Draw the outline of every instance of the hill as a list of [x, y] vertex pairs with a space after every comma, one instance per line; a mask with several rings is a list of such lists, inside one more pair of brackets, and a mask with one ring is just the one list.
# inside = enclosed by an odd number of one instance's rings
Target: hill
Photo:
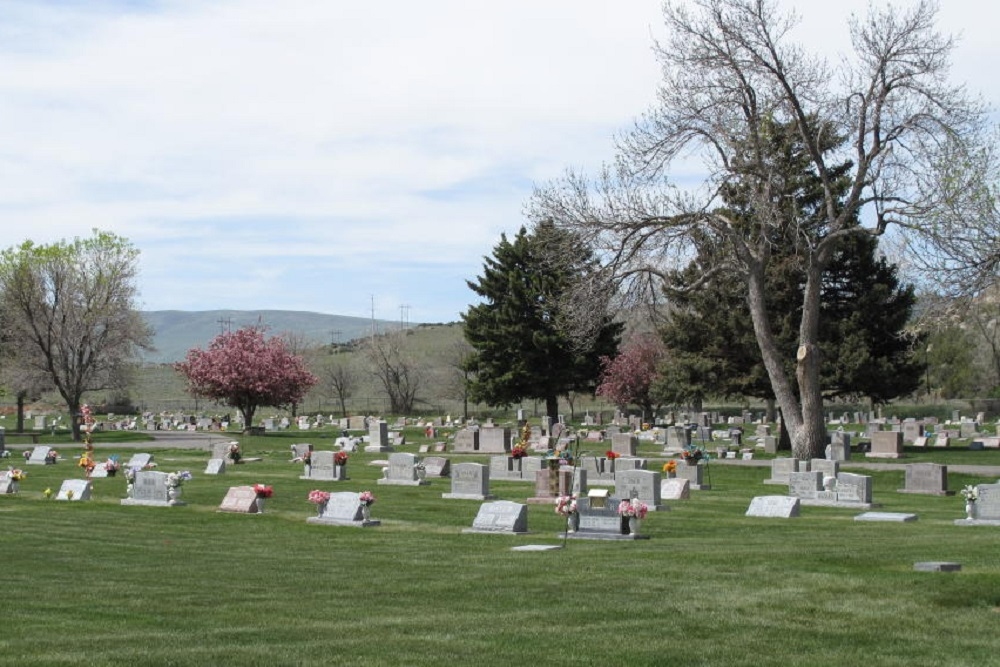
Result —
[[[220, 332], [235, 330], [245, 326], [260, 324], [265, 326], [271, 336], [289, 332], [300, 335], [312, 342], [327, 345], [332, 342], [344, 343], [371, 333], [372, 320], [367, 318], [342, 316], [303, 311], [257, 310], [248, 311], [232, 310], [188, 311], [164, 310], [141, 312], [154, 331], [153, 343], [156, 349], [142, 357], [144, 361], [154, 363], [171, 363], [183, 359], [188, 350], [195, 347], [205, 348]], [[398, 322], [374, 320], [379, 331], [398, 326]]]

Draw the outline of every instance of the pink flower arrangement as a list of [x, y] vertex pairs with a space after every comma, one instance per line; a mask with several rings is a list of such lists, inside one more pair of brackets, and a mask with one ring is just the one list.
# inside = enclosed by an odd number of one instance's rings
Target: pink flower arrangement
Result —
[[577, 502], [576, 495], [569, 495], [565, 496], [561, 496], [557, 498], [555, 508], [555, 513], [563, 516], [567, 516], [577, 512]]
[[348, 460], [348, 456], [346, 452], [342, 451], [337, 451], [334, 455], [333, 459], [335, 465], [346, 465]]
[[270, 498], [273, 494], [273, 487], [269, 485], [255, 484], [253, 488], [257, 496], [261, 498]]
[[645, 518], [648, 511], [648, 506], [637, 499], [633, 499], [629, 500], [622, 500], [619, 505], [618, 510], [618, 515], [625, 517], [636, 517], [640, 519]]
[[328, 492], [319, 490], [313, 490], [309, 492], [308, 497], [309, 502], [319, 505], [327, 503], [332, 495]]
[[364, 505], [368, 506], [372, 505], [375, 501], [375, 497], [371, 491], [366, 490], [359, 493], [359, 501]]

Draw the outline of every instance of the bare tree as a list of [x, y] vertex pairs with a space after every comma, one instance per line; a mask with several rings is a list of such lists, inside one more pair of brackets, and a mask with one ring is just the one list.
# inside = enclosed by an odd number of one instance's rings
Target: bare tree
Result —
[[384, 333], [373, 336], [365, 343], [364, 352], [370, 368], [389, 400], [391, 414], [404, 415], [411, 413], [416, 402], [418, 394], [422, 387], [423, 377], [423, 370], [411, 357], [405, 349], [406, 331]]
[[139, 350], [150, 348], [151, 330], [135, 307], [138, 252], [125, 238], [96, 230], [90, 238], [39, 246], [29, 241], [0, 253], [0, 287], [3, 299], [3, 311], [11, 337], [26, 348], [25, 358], [31, 373], [48, 377], [69, 408], [74, 440], [80, 440], [80, 430], [77, 418], [84, 392], [118, 387], [127, 365]]
[[[284, 343], [286, 351], [293, 356], [300, 357], [306, 362], [307, 366], [315, 367], [317, 355], [320, 348], [319, 344], [309, 338], [300, 332], [285, 331], [278, 335]], [[290, 410], [293, 418], [297, 417], [298, 400], [290, 404]]]
[[342, 355], [338, 355], [323, 365], [320, 372], [320, 387], [325, 395], [335, 400], [339, 403], [342, 416], [347, 417], [346, 403], [354, 394], [358, 386], [358, 374], [349, 361]]
[[[922, 0], [903, 11], [873, 9], [866, 19], [851, 21], [854, 55], [833, 67], [790, 41], [796, 17], [780, 13], [772, 0], [691, 0], [685, 3], [668, 2], [663, 11], [670, 38], [656, 49], [664, 74], [657, 105], [620, 139], [617, 159], [593, 180], [572, 172], [562, 179], [536, 191], [531, 203], [532, 216], [575, 231], [603, 257], [605, 281], [627, 296], [664, 287], [670, 270], [683, 267], [707, 240], [720, 248], [708, 272], [674, 289], [696, 289], [716, 271], [734, 271], [745, 281], [754, 332], [797, 457], [813, 457], [822, 451], [825, 439], [818, 340], [820, 283], [839, 240], [850, 233], [882, 234], [893, 225], [912, 230], [928, 224], [942, 203], [961, 190], [954, 183], [944, 188], [930, 176], [950, 157], [973, 154], [983, 135], [984, 108], [946, 80], [952, 40], [935, 31], [936, 3]], [[776, 243], [788, 244], [803, 266], [805, 279], [794, 382], [782, 363], [790, 351], [778, 348], [765, 305], [765, 271]], [[778, 126], [793, 127], [806, 151], [810, 176], [818, 182], [817, 204], [804, 212], [773, 158], [772, 132]], [[702, 189], [683, 192], [670, 182], [669, 168], [688, 154], [702, 156], [708, 174]], [[736, 192], [743, 204], [737, 212], [723, 206]], [[598, 287], [585, 286], [587, 291], [602, 294]]]

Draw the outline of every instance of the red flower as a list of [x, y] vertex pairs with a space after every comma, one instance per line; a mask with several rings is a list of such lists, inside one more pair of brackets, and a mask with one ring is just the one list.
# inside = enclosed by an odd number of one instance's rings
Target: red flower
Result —
[[605, 457], [609, 460], [613, 460], [621, 456], [619, 453], [612, 450], [608, 450], [605, 454]]

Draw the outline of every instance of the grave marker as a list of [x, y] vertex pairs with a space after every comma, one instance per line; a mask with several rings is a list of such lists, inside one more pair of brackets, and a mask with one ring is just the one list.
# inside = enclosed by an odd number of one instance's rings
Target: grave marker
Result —
[[527, 532], [527, 506], [523, 504], [502, 500], [485, 503], [481, 505], [475, 518], [471, 529], [464, 529], [463, 533], [518, 534], [523, 534]]
[[800, 506], [799, 498], [787, 496], [758, 496], [753, 498], [745, 516], [772, 518], [793, 518], [799, 516]]
[[258, 513], [257, 495], [253, 486], [238, 486], [234, 487], [230, 487], [220, 505], [218, 511], [254, 514]]

